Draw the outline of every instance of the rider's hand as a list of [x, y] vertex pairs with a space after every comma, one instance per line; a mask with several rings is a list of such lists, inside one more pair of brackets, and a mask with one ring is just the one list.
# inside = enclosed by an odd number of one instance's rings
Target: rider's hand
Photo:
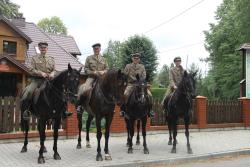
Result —
[[48, 78], [49, 77], [48, 74], [47, 74], [43, 72], [41, 72], [41, 76], [45, 78]]
[[54, 78], [54, 73], [53, 75], [52, 73], [48, 75], [48, 77], [50, 80]]
[[177, 86], [175, 85], [173, 87], [175, 91], [177, 88]]
[[99, 71], [100, 76], [101, 75], [105, 74], [105, 71]]

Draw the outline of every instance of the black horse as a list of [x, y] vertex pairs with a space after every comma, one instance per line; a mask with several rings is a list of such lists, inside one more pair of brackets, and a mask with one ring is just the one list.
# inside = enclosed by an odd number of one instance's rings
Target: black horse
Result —
[[168, 123], [169, 135], [170, 135], [168, 144], [171, 145], [172, 143], [172, 136], [171, 134], [173, 129], [173, 146], [171, 152], [172, 153], [176, 153], [176, 149], [177, 139], [176, 141], [177, 133], [177, 127], [178, 119], [180, 118], [184, 118], [185, 128], [185, 133], [187, 140], [187, 149], [189, 154], [193, 153], [190, 145], [189, 138], [189, 128], [190, 122], [192, 115], [192, 99], [195, 98], [195, 80], [194, 78], [197, 72], [189, 74], [185, 71], [181, 81], [178, 86], [176, 90], [167, 97], [164, 102], [164, 106], [166, 113], [166, 119]]
[[53, 148], [54, 152], [54, 160], [60, 160], [61, 158], [58, 152], [57, 153], [57, 148], [58, 130], [61, 123], [62, 113], [66, 108], [65, 103], [66, 105], [65, 93], [67, 93], [69, 98], [72, 102], [76, 100], [76, 95], [79, 83], [80, 75], [81, 68], [77, 70], [71, 68], [69, 63], [68, 69], [61, 72], [50, 81], [45, 81], [41, 86], [40, 94], [36, 102], [32, 99], [31, 104], [24, 103], [26, 102], [21, 101], [21, 123], [23, 131], [25, 131], [25, 138], [24, 145], [21, 152], [27, 152], [28, 137], [29, 125], [29, 120], [23, 118], [24, 112], [28, 107], [32, 114], [36, 116], [38, 120], [38, 124], [37, 126], [39, 131], [40, 139], [40, 149], [39, 151], [38, 164], [45, 163], [45, 161], [43, 156], [44, 148], [45, 150], [44, 143], [46, 137], [45, 135], [46, 123], [49, 119], [53, 119], [54, 125], [53, 123], [54, 135], [54, 144]]
[[[102, 76], [96, 78], [95, 85], [92, 91], [92, 94], [89, 102], [92, 113], [93, 113], [92, 118], [92, 120], [94, 115], [96, 122], [97, 134], [97, 139], [98, 143], [97, 148], [97, 154], [96, 159], [97, 161], [101, 161], [103, 160], [101, 152], [100, 141], [102, 136], [101, 127], [101, 122], [102, 118], [105, 118], [106, 123], [105, 124], [105, 146], [104, 150], [105, 154], [105, 160], [112, 160], [111, 156], [109, 152], [108, 144], [109, 140], [109, 133], [110, 127], [113, 117], [114, 112], [115, 104], [120, 104], [123, 93], [126, 86], [126, 79], [125, 75], [120, 71], [122, 70], [108, 70], [106, 74]], [[80, 103], [84, 107], [85, 102], [86, 98], [83, 94], [80, 98]], [[82, 117], [80, 116], [79, 115], [78, 120], [80, 122], [82, 121]], [[80, 137], [79, 135], [78, 144], [79, 146], [81, 141]], [[81, 126], [79, 126], [79, 134], [81, 130]]]
[[149, 98], [147, 92], [147, 85], [144, 79], [140, 79], [139, 75], [136, 75], [137, 81], [133, 90], [131, 93], [130, 97], [128, 98], [126, 110], [127, 119], [126, 123], [127, 123], [129, 133], [128, 142], [129, 146], [128, 151], [128, 153], [133, 153], [133, 147], [132, 149], [133, 142], [132, 142], [134, 134], [134, 129], [135, 121], [137, 120], [141, 120], [142, 128], [143, 142], [144, 150], [144, 154], [149, 154], [149, 151], [147, 147], [146, 138], [146, 127], [147, 119], [149, 111]]

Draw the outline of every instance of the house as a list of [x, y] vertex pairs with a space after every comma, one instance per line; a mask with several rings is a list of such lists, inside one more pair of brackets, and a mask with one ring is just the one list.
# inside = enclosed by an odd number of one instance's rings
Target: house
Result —
[[7, 96], [15, 96], [19, 95], [21, 91], [27, 84], [28, 79], [31, 74], [29, 68], [31, 58], [39, 53], [38, 44], [41, 41], [46, 41], [49, 45], [48, 50], [48, 54], [54, 57], [56, 71], [59, 72], [67, 68], [69, 62], [72, 67], [78, 69], [83, 66], [78, 60], [76, 56], [82, 55], [73, 37], [70, 36], [49, 34], [44, 32], [33, 23], [26, 22], [24, 18], [15, 18], [10, 20], [5, 17], [0, 15], [0, 97]]

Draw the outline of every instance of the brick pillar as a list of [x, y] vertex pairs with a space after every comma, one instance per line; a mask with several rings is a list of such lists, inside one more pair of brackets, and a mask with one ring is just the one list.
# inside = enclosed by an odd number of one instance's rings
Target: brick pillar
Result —
[[245, 97], [242, 97], [238, 99], [242, 102], [242, 111], [243, 123], [245, 127], [250, 126], [250, 99]]
[[206, 106], [207, 102], [207, 98], [203, 96], [197, 96], [196, 99], [196, 104], [197, 118], [197, 122], [198, 128], [206, 128], [207, 122], [206, 116], [207, 112], [206, 114], [207, 108]]
[[73, 115], [67, 118], [66, 121], [66, 135], [67, 137], [72, 136], [74, 136], [78, 134], [78, 127], [77, 123], [78, 125], [77, 115], [75, 109], [75, 105], [70, 103], [68, 103], [68, 110], [69, 112], [73, 112]]
[[119, 106], [115, 106], [115, 111], [112, 123], [110, 128], [110, 132], [113, 133], [117, 133], [126, 132], [126, 126], [124, 118], [120, 117], [120, 110]]

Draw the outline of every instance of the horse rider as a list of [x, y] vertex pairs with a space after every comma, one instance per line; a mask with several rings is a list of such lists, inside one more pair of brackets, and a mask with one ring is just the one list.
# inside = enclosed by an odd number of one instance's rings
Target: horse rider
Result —
[[[91, 110], [89, 104], [91, 94], [94, 82], [96, 77], [104, 75], [107, 72], [108, 68], [107, 62], [104, 57], [100, 54], [101, 49], [101, 45], [100, 43], [96, 43], [92, 45], [92, 46], [94, 54], [87, 57], [85, 62], [85, 66], [84, 68], [85, 72], [88, 76], [86, 82], [79, 87], [78, 96], [78, 103], [80, 102], [80, 97], [83, 96], [87, 99], [84, 102], [85, 109], [90, 113], [91, 113]], [[77, 111], [78, 113], [82, 113], [82, 109], [83, 110], [80, 104], [77, 105]]]
[[[126, 66], [124, 70], [124, 74], [127, 75], [128, 79], [128, 84], [124, 92], [125, 103], [121, 105], [121, 109], [120, 114], [121, 117], [124, 117], [126, 113], [126, 107], [128, 100], [128, 99], [134, 88], [134, 84], [135, 84], [137, 80], [136, 77], [137, 74], [145, 80], [146, 78], [146, 72], [145, 68], [143, 64], [140, 64], [140, 53], [133, 53], [135, 54], [131, 54], [132, 62], [132, 63], [126, 65]], [[149, 89], [147, 89], [149, 104], [150, 102], [149, 107], [150, 112], [148, 114], [149, 117], [153, 117], [154, 116], [154, 112], [152, 110], [152, 95]]]
[[180, 58], [179, 56], [174, 58], [174, 62], [175, 66], [170, 69], [169, 74], [169, 79], [170, 83], [165, 94], [164, 98], [162, 102], [162, 107], [163, 105], [166, 113], [165, 109], [166, 111], [166, 106], [164, 106], [164, 102], [168, 96], [176, 90], [179, 83], [180, 83], [183, 76], [185, 70], [184, 69], [181, 64], [181, 56]]
[[[53, 78], [54, 78], [56, 72], [55, 69], [55, 65], [54, 58], [47, 54], [48, 48], [48, 43], [46, 42], [39, 42], [38, 45], [40, 52], [41, 53], [36, 56], [33, 56], [31, 60], [30, 69], [31, 73], [38, 77], [33, 77], [31, 78], [31, 82], [25, 89], [23, 93], [21, 101], [24, 103], [29, 104], [27, 105], [28, 107], [31, 105], [31, 101], [34, 93], [36, 89], [40, 87], [44, 82], [46, 79], [50, 80]], [[72, 113], [68, 112], [66, 109], [66, 100], [65, 103], [65, 108], [62, 116], [65, 118], [68, 116], [72, 115]], [[24, 113], [25, 118], [30, 116], [29, 109], [30, 108], [27, 108]]]

